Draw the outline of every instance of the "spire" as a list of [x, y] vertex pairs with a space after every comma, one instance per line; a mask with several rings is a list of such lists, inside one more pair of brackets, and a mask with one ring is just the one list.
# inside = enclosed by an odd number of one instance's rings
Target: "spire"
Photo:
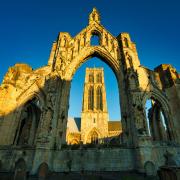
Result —
[[94, 22], [100, 23], [100, 15], [96, 8], [93, 8], [93, 11], [90, 13], [89, 18], [89, 24], [93, 23]]

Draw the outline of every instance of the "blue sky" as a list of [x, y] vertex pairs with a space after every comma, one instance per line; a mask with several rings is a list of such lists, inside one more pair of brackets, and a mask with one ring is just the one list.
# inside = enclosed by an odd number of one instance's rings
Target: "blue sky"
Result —
[[[35, 69], [47, 64], [48, 58], [52, 43], [56, 38], [59, 31], [68, 31], [73, 37], [88, 24], [88, 15], [94, 6], [98, 9], [101, 15], [101, 23], [115, 36], [122, 32], [129, 32], [132, 40], [136, 43], [139, 57], [142, 65], [152, 69], [162, 63], [171, 64], [179, 71], [180, 71], [179, 55], [180, 49], [179, 41], [180, 42], [180, 0], [163, 0], [111, 0], [73, 0], [69, 1], [51, 0], [15, 0], [7, 0], [0, 3], [0, 63], [0, 83], [7, 71], [9, 66], [13, 66], [16, 62], [23, 62], [29, 64]], [[118, 119], [118, 112], [111, 110], [111, 105], [108, 110], [112, 112], [112, 119]], [[79, 75], [75, 74], [74, 80], [81, 81], [75, 77]], [[76, 110], [69, 109], [72, 113]], [[82, 74], [80, 70], [76, 73]], [[116, 90], [112, 93], [116, 94]]]
[[117, 81], [115, 76], [113, 72], [110, 67], [99, 59], [95, 57], [90, 59], [81, 66], [75, 74], [72, 81], [70, 96], [70, 103], [69, 116], [74, 117], [78, 116], [79, 118], [81, 113], [82, 108], [83, 90], [84, 86], [85, 72], [86, 67], [92, 67], [90, 68], [99, 67], [103, 67], [104, 69], [104, 74], [106, 91], [107, 105], [109, 113], [110, 119], [111, 120], [116, 120], [116, 121], [121, 119], [120, 116], [119, 96]]

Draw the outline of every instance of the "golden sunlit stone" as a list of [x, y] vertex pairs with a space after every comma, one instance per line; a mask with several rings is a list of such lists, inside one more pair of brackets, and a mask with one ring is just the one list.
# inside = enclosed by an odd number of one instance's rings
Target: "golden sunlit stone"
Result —
[[[177, 167], [180, 149], [180, 113], [179, 109], [180, 105], [180, 86], [179, 75], [175, 68], [170, 65], [160, 65], [153, 71], [141, 65], [138, 56], [135, 43], [131, 41], [129, 33], [122, 33], [115, 37], [101, 25], [99, 12], [94, 8], [92, 12], [89, 16], [89, 23], [80, 33], [72, 38], [68, 32], [60, 32], [57, 39], [53, 44], [47, 65], [35, 70], [25, 64], [17, 64], [8, 70], [0, 87], [0, 167], [2, 172], [15, 172], [15, 179], [25, 177], [27, 171], [31, 174], [38, 174], [40, 178], [47, 176], [48, 170], [55, 172], [84, 171], [128, 171], [135, 170], [146, 173], [148, 175], [155, 175], [159, 167], [164, 165], [165, 160], [164, 155], [166, 155], [166, 165], [172, 164]], [[109, 65], [115, 74], [119, 90], [120, 106], [116, 107], [121, 109], [121, 115], [122, 133], [117, 136], [118, 140], [110, 144], [104, 142], [92, 148], [88, 148], [87, 143], [96, 142], [97, 138], [103, 139], [107, 136], [111, 136], [109, 130], [116, 126], [107, 122], [108, 118], [104, 86], [102, 86], [102, 97], [103, 103], [97, 106], [101, 110], [102, 122], [96, 127], [92, 126], [87, 120], [89, 115], [96, 119], [91, 119], [94, 123], [98, 122], [97, 115], [93, 112], [87, 113], [87, 98], [83, 100], [82, 123], [81, 134], [70, 134], [75, 139], [71, 144], [78, 144], [80, 140], [82, 143], [74, 149], [66, 143], [69, 102], [69, 95], [73, 76], [82, 63], [95, 56], [100, 58]], [[152, 107], [146, 115], [145, 105], [148, 98], [150, 99]], [[100, 41], [97, 45], [92, 45], [91, 39], [95, 35]], [[164, 114], [164, 121], [162, 121], [161, 114]], [[87, 95], [86, 88], [83, 96]], [[100, 137], [100, 131], [103, 132]]]

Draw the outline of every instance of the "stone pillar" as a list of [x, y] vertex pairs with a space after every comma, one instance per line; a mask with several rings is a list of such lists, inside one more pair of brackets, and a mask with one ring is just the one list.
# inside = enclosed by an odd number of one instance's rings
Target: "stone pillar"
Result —
[[60, 95], [59, 100], [59, 104], [57, 104], [57, 110], [58, 114], [57, 121], [56, 140], [56, 144], [58, 149], [61, 149], [62, 144], [66, 144], [66, 135], [67, 121], [68, 117], [69, 103], [69, 97], [70, 93], [71, 81], [69, 81], [63, 80], [62, 83], [61, 89], [59, 91]]

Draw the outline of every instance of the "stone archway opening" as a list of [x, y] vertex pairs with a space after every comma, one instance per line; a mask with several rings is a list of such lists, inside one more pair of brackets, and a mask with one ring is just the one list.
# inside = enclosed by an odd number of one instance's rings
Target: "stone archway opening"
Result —
[[170, 121], [166, 113], [165, 112], [163, 107], [161, 103], [156, 99], [152, 97], [148, 99], [147, 98], [145, 108], [147, 129], [147, 133], [150, 137], [151, 135], [152, 140], [157, 141], [168, 141], [172, 140], [172, 136], [170, 128]]
[[101, 34], [97, 31], [92, 31], [91, 35], [90, 44], [93, 46], [97, 46], [101, 45]]
[[41, 113], [41, 107], [40, 102], [38, 98], [34, 97], [26, 103], [25, 104], [22, 109], [20, 114], [19, 123], [18, 128], [17, 126], [14, 142], [14, 144], [19, 145], [26, 145], [30, 146], [34, 145], [36, 136], [37, 129], [39, 124]]
[[[120, 91], [116, 75], [115, 74], [110, 65], [104, 62], [100, 59], [96, 57], [88, 59], [89, 60], [84, 62], [82, 66], [78, 68], [77, 72], [74, 75], [71, 84], [70, 92], [69, 107], [67, 127], [67, 133], [74, 131], [73, 133], [81, 133], [83, 130], [81, 121], [85, 113], [82, 113], [86, 105], [84, 99], [86, 96], [84, 93], [85, 89], [85, 84], [90, 83], [89, 90], [87, 94], [87, 102], [88, 100], [87, 107], [87, 113], [94, 112], [103, 112], [104, 108], [107, 106], [107, 110], [109, 113], [107, 119], [108, 121], [106, 125], [107, 130], [106, 134], [102, 137], [98, 136], [98, 140], [95, 142], [101, 142], [105, 143], [113, 139], [112, 138], [120, 135], [122, 131], [121, 121], [120, 105], [120, 101], [118, 100], [118, 96], [120, 100], [119, 90]], [[89, 72], [92, 69], [96, 69], [97, 72], [99, 68], [103, 68], [104, 72], [103, 77], [101, 73], [95, 72], [93, 76], [91, 76], [91, 72], [88, 76], [88, 81], [85, 75], [87, 73], [85, 68], [89, 68]], [[98, 123], [97, 117], [92, 115], [91, 120], [92, 118], [92, 128], [96, 127]], [[103, 104], [105, 100], [103, 97], [104, 91], [106, 91], [107, 101], [107, 105]], [[102, 88], [101, 82], [104, 81], [105, 78], [105, 89]], [[82, 140], [82, 134], [79, 140], [79, 144]], [[73, 142], [70, 140], [65, 140], [68, 142]], [[94, 88], [93, 83], [96, 84]], [[66, 137], [70, 137], [67, 134]], [[85, 138], [84, 141], [88, 141]]]

